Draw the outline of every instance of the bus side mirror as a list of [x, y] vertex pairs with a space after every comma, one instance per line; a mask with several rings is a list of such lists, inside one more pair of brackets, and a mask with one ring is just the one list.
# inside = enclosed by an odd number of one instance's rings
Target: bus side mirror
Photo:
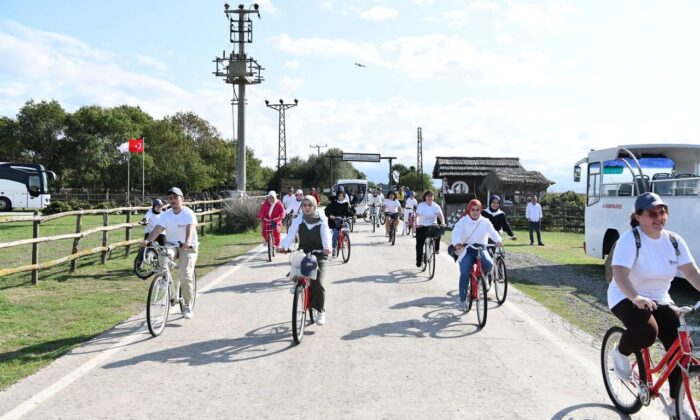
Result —
[[574, 182], [580, 182], [581, 176], [581, 167], [579, 166], [575, 166], [574, 169]]

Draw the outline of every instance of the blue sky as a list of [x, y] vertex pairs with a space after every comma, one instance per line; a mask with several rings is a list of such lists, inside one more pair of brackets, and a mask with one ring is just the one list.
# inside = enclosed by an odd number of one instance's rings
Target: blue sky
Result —
[[[348, 151], [380, 153], [399, 157], [400, 164], [416, 165], [416, 127], [423, 127], [425, 171], [431, 172], [436, 156], [519, 156], [526, 169], [540, 171], [556, 182], [555, 191], [584, 189], [571, 181], [572, 165], [589, 150], [629, 143], [696, 143], [699, 135], [700, 59], [695, 44], [700, 36], [694, 17], [700, 15], [700, 1], [614, 1], [368, 0], [260, 0], [261, 21], [254, 17], [254, 44], [247, 49], [265, 68], [265, 83], [248, 89], [247, 142], [269, 167], [276, 163], [277, 115], [264, 106], [264, 99], [299, 99], [300, 105], [287, 113], [288, 156], [310, 154], [312, 143], [339, 146]], [[13, 116], [27, 99], [57, 99], [71, 111], [86, 103], [110, 106], [126, 103], [140, 106], [157, 117], [191, 109], [211, 121], [225, 136], [231, 137], [230, 87], [214, 77], [212, 59], [228, 47], [228, 25], [223, 13], [223, 0], [151, 2], [124, 0], [119, 2], [3, 0], [0, 4], [0, 114]], [[374, 181], [385, 181], [386, 164], [357, 165]], [[355, 67], [354, 62], [366, 64], [366, 68]]]

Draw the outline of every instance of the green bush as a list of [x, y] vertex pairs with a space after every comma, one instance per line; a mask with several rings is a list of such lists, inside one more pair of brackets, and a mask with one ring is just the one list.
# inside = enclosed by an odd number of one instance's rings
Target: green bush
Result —
[[[107, 201], [104, 201], [96, 204], [92, 206], [93, 209], [103, 209], [108, 208], [108, 209], [120, 207], [115, 201], [111, 200]], [[87, 208], [86, 207], [83, 207], [83, 208]], [[90, 208], [91, 207], [87, 207], [88, 208]]]
[[223, 205], [223, 209], [224, 217], [222, 226], [219, 230], [223, 233], [239, 233], [251, 230], [256, 228], [258, 224], [257, 215], [260, 205], [256, 200], [244, 199], [226, 200]]
[[90, 209], [93, 207], [86, 201], [76, 198], [72, 198], [66, 203], [70, 206], [71, 210]]
[[43, 215], [50, 215], [58, 213], [67, 212], [73, 210], [69, 203], [62, 201], [56, 200], [52, 200], [48, 206], [41, 210]]

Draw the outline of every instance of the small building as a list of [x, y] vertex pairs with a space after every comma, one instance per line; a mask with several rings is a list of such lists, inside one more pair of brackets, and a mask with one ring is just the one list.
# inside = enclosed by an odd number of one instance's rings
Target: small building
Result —
[[470, 199], [477, 198], [486, 206], [489, 195], [496, 194], [501, 196], [502, 202], [506, 204], [523, 202], [529, 196], [534, 195], [541, 196], [554, 182], [548, 179], [540, 172], [525, 170], [520, 163], [519, 158], [511, 157], [437, 157], [432, 175], [434, 179], [442, 179], [441, 198], [441, 203], [446, 216], [463, 208]]

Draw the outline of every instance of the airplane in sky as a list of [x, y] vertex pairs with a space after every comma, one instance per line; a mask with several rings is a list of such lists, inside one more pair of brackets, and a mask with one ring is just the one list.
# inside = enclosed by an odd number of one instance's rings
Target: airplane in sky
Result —
[[356, 62], [353, 64], [359, 67], [366, 68], [366, 65], [359, 63]]

